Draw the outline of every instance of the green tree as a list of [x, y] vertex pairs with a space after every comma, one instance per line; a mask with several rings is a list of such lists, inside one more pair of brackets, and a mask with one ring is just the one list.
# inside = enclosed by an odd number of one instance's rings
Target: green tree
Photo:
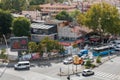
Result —
[[73, 21], [73, 18], [69, 15], [70, 14], [65, 11], [62, 11], [56, 15], [56, 19], [60, 20]]
[[76, 20], [78, 15], [80, 14], [80, 11], [78, 10], [76, 10], [72, 12], [71, 11], [70, 15], [72, 18]]
[[[84, 14], [79, 15], [77, 19], [79, 23], [81, 23], [86, 26], [90, 28], [91, 29], [93, 29], [93, 31], [98, 31], [102, 33], [107, 33], [116, 34], [120, 33], [120, 25], [119, 27], [120, 23], [119, 14], [117, 9], [115, 7], [105, 3], [98, 3], [100, 4], [95, 4]], [[81, 19], [83, 18], [83, 20], [79, 20]]]
[[19, 18], [14, 19], [12, 27], [13, 27], [13, 32], [15, 36], [20, 36], [18, 37], [23, 36], [30, 36], [30, 22], [27, 18], [21, 17], [17, 17]]
[[26, 0], [3, 0], [1, 1], [2, 5], [2, 9], [7, 10], [15, 10], [16, 12], [20, 12], [25, 9], [26, 9], [27, 3], [26, 5]]
[[80, 25], [86, 25], [85, 21], [86, 23], [86, 15], [81, 13], [79, 14], [78, 15], [76, 19], [77, 21]]
[[45, 2], [45, 0], [31, 0], [30, 3], [30, 5], [35, 5], [44, 4]]
[[59, 2], [61, 3], [65, 0], [30, 0], [30, 5], [36, 5], [48, 3], [52, 3], [57, 2], [55, 3]]
[[7, 49], [1, 49], [0, 58], [1, 59], [7, 59], [8, 56], [5, 54], [6, 50]]
[[38, 47], [36, 43], [34, 42], [29, 42], [28, 45], [29, 51], [32, 52], [36, 52]]
[[87, 67], [85, 68], [90, 68], [92, 65], [91, 61], [88, 59], [86, 62], [85, 66]]
[[103, 3], [102, 5], [103, 5], [102, 11], [101, 22], [100, 20], [101, 27], [103, 31], [103, 32], [107, 32], [113, 34], [120, 34], [120, 17], [119, 19], [120, 16], [117, 8], [107, 4]]
[[45, 44], [41, 44], [40, 41], [37, 48], [37, 51], [41, 53], [45, 52], [46, 45]]
[[0, 9], [4, 8], [3, 7], [3, 3], [0, 2]]
[[7, 10], [8, 10], [12, 9], [12, 5], [11, 0], [3, 0], [0, 2], [4, 5], [2, 5], [2, 9]]
[[39, 47], [40, 48], [42, 52], [50, 52], [54, 50], [57, 50], [59, 52], [63, 52], [64, 50], [62, 45], [60, 45], [58, 41], [50, 39], [49, 37], [46, 37], [40, 42]]
[[30, 5], [28, 10], [32, 11], [36, 10], [40, 11], [40, 7], [37, 5]]
[[11, 14], [9, 13], [11, 12], [5, 11], [4, 11], [0, 9], [0, 35], [5, 34], [6, 36], [7, 33], [11, 33], [11, 29], [10, 29], [12, 25], [12, 22], [13, 18]]
[[22, 12], [21, 11], [26, 9], [27, 5], [26, 0], [12, 0], [12, 9], [14, 9], [18, 12]]

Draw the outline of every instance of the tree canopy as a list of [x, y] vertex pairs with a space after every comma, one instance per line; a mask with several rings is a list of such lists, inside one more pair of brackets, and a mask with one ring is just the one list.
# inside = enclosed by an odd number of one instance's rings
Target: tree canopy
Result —
[[11, 29], [10, 29], [12, 25], [12, 22], [13, 18], [11, 14], [9, 13], [11, 12], [5, 11], [4, 11], [0, 9], [0, 33], [1, 35], [4, 34], [6, 35], [7, 33], [11, 33]]
[[77, 16], [81, 13], [80, 12], [79, 10], [76, 10], [72, 12], [71, 11], [70, 16], [76, 20]]
[[[9, 10], [13, 12], [15, 11], [16, 12], [21, 12], [23, 10], [28, 10], [29, 8], [29, 11], [32, 7], [32, 9], [33, 10], [32, 6], [33, 7], [34, 6], [35, 8], [35, 6], [38, 7], [38, 5], [48, 3], [61, 2], [65, 1], [63, 0], [0, 0], [0, 8], [5, 10]], [[38, 8], [37, 7], [37, 9], [38, 9]]]
[[69, 14], [69, 13], [65, 11], [62, 11], [56, 15], [56, 19], [60, 20], [73, 21], [73, 19]]
[[13, 21], [12, 28], [14, 35], [19, 37], [22, 36], [29, 36], [30, 34], [30, 22], [27, 18], [21, 17], [17, 17], [19, 18], [15, 18]]
[[63, 46], [59, 44], [59, 42], [55, 40], [50, 39], [49, 37], [46, 37], [40, 42], [38, 47], [40, 48], [42, 52], [51, 52], [53, 50], [57, 50], [59, 52], [64, 52]]
[[32, 52], [36, 52], [38, 47], [36, 43], [34, 42], [29, 42], [28, 45], [29, 51]]
[[97, 31], [105, 33], [118, 34], [120, 33], [120, 20], [119, 16], [120, 16], [117, 9], [115, 9], [117, 8], [106, 3], [100, 3], [98, 4], [94, 4], [86, 13], [82, 14], [80, 14], [77, 18], [78, 23], [82, 24], [90, 28], [91, 29], [93, 29], [93, 31]]
[[27, 6], [25, 5], [27, 5], [26, 0], [1, 0], [2, 7], [1, 8], [5, 10], [9, 10], [19, 12], [25, 9], [26, 9]]

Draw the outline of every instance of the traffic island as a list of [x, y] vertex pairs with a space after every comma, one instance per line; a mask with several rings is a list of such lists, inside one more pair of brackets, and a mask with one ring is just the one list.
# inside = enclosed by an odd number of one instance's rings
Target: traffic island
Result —
[[69, 71], [67, 70], [63, 70], [56, 75], [62, 76], [75, 75], [77, 75], [82, 72], [85, 68], [85, 66], [83, 66], [79, 65], [78, 68], [79, 69], [73, 69], [75, 70], [69, 69]]

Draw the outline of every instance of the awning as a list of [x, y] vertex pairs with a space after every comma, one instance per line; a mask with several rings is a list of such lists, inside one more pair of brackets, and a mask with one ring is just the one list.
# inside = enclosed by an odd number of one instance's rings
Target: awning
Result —
[[60, 42], [58, 43], [64, 46], [70, 46], [72, 44], [69, 42]]
[[81, 40], [77, 40], [76, 39], [75, 44], [78, 44], [84, 41], [83, 39], [79, 39]]

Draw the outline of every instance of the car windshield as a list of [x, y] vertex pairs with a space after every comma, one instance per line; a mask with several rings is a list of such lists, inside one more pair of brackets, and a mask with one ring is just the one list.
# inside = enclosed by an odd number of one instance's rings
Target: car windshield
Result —
[[88, 71], [86, 72], [90, 72], [92, 71]]
[[83, 71], [83, 73], [86, 73], [86, 71]]
[[72, 58], [70, 57], [65, 60], [72, 60]]

